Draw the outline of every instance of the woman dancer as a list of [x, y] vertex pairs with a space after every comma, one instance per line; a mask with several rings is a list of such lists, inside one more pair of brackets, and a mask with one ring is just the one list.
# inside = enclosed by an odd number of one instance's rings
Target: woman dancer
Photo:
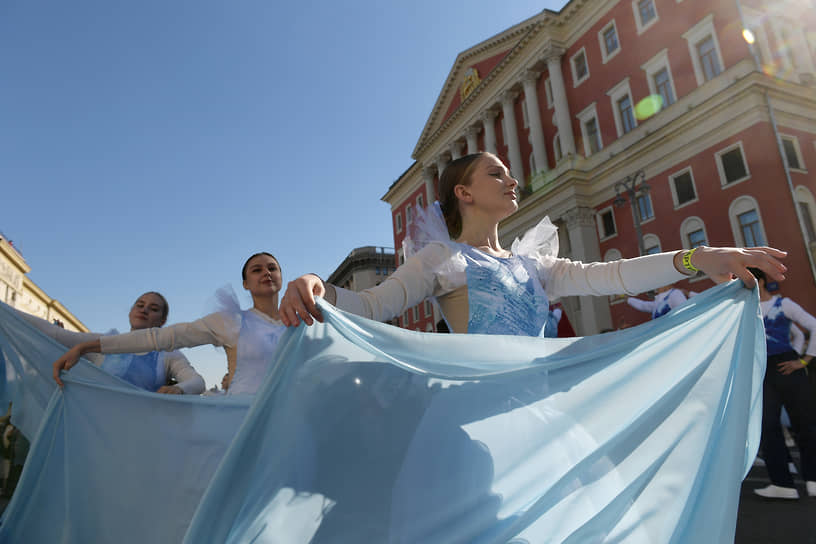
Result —
[[[164, 394], [199, 394], [205, 390], [205, 380], [196, 372], [184, 355], [177, 351], [171, 351], [164, 353], [147, 348], [139, 348], [114, 355], [102, 356], [91, 353], [88, 359], [110, 373], [146, 390]], [[147, 292], [140, 296], [133, 305], [129, 313], [130, 331], [137, 331], [154, 327], [162, 327], [166, 321], [170, 309], [165, 298], [157, 292]], [[69, 331], [29, 314], [18, 312], [19, 315], [35, 327], [64, 346], [74, 348], [85, 343], [97, 343], [104, 335], [97, 333], [81, 333]], [[165, 385], [170, 377], [178, 382], [174, 385]], [[58, 385], [63, 386], [62, 382], [56, 376]]]
[[96, 352], [107, 353], [117, 353], [147, 349], [168, 351], [179, 348], [210, 344], [224, 347], [227, 354], [229, 372], [222, 384], [227, 385], [227, 394], [255, 394], [271, 361], [271, 356], [284, 329], [278, 314], [278, 295], [282, 282], [280, 266], [275, 257], [269, 253], [263, 252], [251, 255], [242, 268], [243, 287], [250, 292], [253, 302], [253, 308], [241, 312], [236, 301], [224, 304], [232, 307], [212, 314], [192, 322], [177, 324], [162, 328], [152, 328], [121, 335], [109, 336], [76, 345], [53, 364], [55, 379], [60, 384], [59, 371], [70, 369], [83, 354]]
[[605, 263], [583, 263], [557, 257], [557, 230], [546, 217], [508, 251], [499, 244], [498, 223], [518, 209], [516, 189], [518, 184], [501, 161], [491, 153], [476, 153], [454, 160], [443, 172], [440, 182], [440, 206], [446, 225], [436, 228], [432, 227], [433, 214], [425, 213], [424, 227], [413, 242], [422, 247], [382, 284], [357, 294], [326, 283], [313, 274], [302, 276], [290, 283], [281, 303], [281, 319], [286, 326], [297, 326], [302, 319], [308, 325], [322, 318], [313, 297], [320, 296], [341, 309], [376, 320], [390, 319], [429, 297], [436, 297], [453, 332], [508, 334], [540, 336], [547, 317], [548, 299], [576, 295], [635, 294], [679, 281], [701, 270], [717, 282], [728, 281], [734, 274], [752, 288], [756, 282], [746, 267], [759, 267], [776, 280], [784, 280], [785, 267], [779, 260], [787, 253], [771, 248], [720, 248], [700, 247], [687, 251], [670, 252]]

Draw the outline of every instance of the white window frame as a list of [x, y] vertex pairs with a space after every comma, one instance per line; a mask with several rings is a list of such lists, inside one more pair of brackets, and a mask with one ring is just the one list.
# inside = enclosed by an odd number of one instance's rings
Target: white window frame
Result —
[[[805, 164], [799, 143], [798, 137], [789, 134], [781, 133], [779, 135], [781, 140], [789, 140], [793, 145], [797, 160], [801, 168], [795, 168], [788, 165], [789, 171], [801, 173], [807, 173], [807, 168]], [[784, 154], [784, 159], [787, 165], [787, 153]]]
[[717, 57], [721, 70], [721, 75], [726, 69], [722, 56], [719, 42], [713, 22], [713, 13], [705, 17], [682, 35], [687, 42], [687, 44], [691, 58], [698, 87], [706, 83], [705, 76], [700, 61], [697, 50], [697, 44], [710, 35], [714, 44]]
[[[602, 63], [605, 64], [614, 57], [621, 51], [622, 47], [619, 33], [614, 18], [609, 23], [602, 28], [598, 33], [598, 37], [602, 56]], [[609, 28], [613, 28], [614, 30], [618, 46], [617, 49], [610, 53], [607, 49], [604, 35]]]
[[595, 119], [598, 130], [598, 138], [600, 145], [599, 151], [604, 148], [599, 120], [597, 113], [597, 106], [596, 102], [593, 102], [579, 113], [575, 116], [579, 121], [584, 145], [585, 157], [589, 157], [593, 154], [589, 145], [589, 141], [585, 125], [589, 121], [593, 118]]
[[553, 154], [556, 163], [563, 158], [563, 149], [561, 145], [560, 140], [559, 132], [556, 132], [553, 138]]
[[748, 195], [742, 195], [733, 200], [729, 206], [728, 214], [736, 247], [746, 247], [738, 216], [752, 210], [756, 211], [763, 237], [766, 243], [770, 244], [766, 231], [759, 206], [756, 199]]
[[636, 24], [637, 30], [637, 34], [640, 35], [650, 28], [659, 21], [659, 14], [657, 10], [656, 4], [654, 0], [651, 0], [654, 12], [656, 17], [644, 25], [641, 20], [639, 7], [638, 5], [640, 0], [632, 0], [632, 7]]
[[[802, 202], [808, 205], [810, 211], [813, 230], [816, 232], [816, 200], [810, 190], [801, 184], [794, 189], [795, 198], [797, 205]], [[812, 248], [815, 245], [816, 241], [810, 243]]]
[[398, 266], [404, 264], [405, 260], [405, 257], [403, 248], [400, 248], [397, 250]]
[[647, 248], [656, 246], [658, 249], [658, 253], [662, 252], [662, 246], [659, 238], [656, 234], [648, 233], [643, 236], [643, 249], [646, 250]]
[[771, 63], [774, 57], [771, 51], [767, 33], [763, 25], [765, 15], [761, 12], [744, 5], [742, 9], [746, 25], [754, 36], [755, 40], [754, 47], [758, 45], [761, 58], [767, 63]]
[[[679, 209], [699, 201], [699, 195], [694, 177], [693, 171], [691, 165], [669, 175], [668, 178], [674, 206], [675, 210]], [[692, 186], [695, 194], [695, 198], [684, 203], [680, 204], [675, 183], [675, 179], [686, 173], [688, 173], [691, 179]]]
[[407, 203], [405, 211], [406, 217], [406, 226], [410, 225], [413, 223], [413, 219], [411, 211], [412, 211], [412, 205]]
[[710, 245], [710, 241], [705, 224], [701, 218], [696, 216], [688, 216], [681, 224], [680, 228], [681, 246], [685, 249], [690, 249], [691, 245], [687, 235], [698, 230], [702, 230], [705, 236], [706, 245]]
[[[751, 178], [751, 174], [743, 145], [741, 140], [733, 144], [714, 153], [715, 161], [721, 184], [722, 189], [730, 188]], [[721, 156], [731, 151], [736, 148], [739, 148], [745, 168], [746, 174], [744, 177], [730, 182], [726, 179], [725, 172], [722, 163]]]
[[640, 220], [641, 225], [651, 222], [655, 219], [655, 211], [652, 199], [651, 198], [651, 192], [643, 194], [638, 194], [634, 201], [634, 205], [632, 208], [633, 220], [634, 222], [634, 215], [635, 211], [634, 207], [638, 207], [637, 211], [639, 214], [639, 208], [638, 204], [637, 199], [644, 196], [648, 199], [650, 209], [652, 210], [652, 216], [648, 218]]
[[425, 300], [423, 304], [423, 312], [425, 317], [433, 317], [433, 309], [430, 301], [429, 300]]
[[413, 323], [415, 323], [419, 321], [419, 305], [416, 305], [412, 307], [412, 315]]
[[[588, 58], [585, 47], [583, 47], [580, 49], [570, 57], [570, 65], [573, 81], [573, 88], [577, 87], [585, 81], [589, 79], [590, 73]], [[583, 53], [586, 69], [586, 74], [583, 78], [579, 79], [577, 75], [576, 67], [575, 62], [576, 58]]]
[[424, 198], [422, 194], [418, 194], [416, 200], [416, 205], [418, 209], [420, 208], [424, 208]]
[[622, 255], [619, 249], [613, 248], [609, 248], [605, 253], [603, 259], [604, 262], [611, 262], [622, 259]]
[[[641, 65], [641, 69], [645, 72], [649, 89], [651, 95], [657, 95], [658, 93], [654, 80], [654, 76], [660, 71], [665, 68], [668, 74], [670, 88], [676, 104], [678, 97], [668, 56], [668, 49], [664, 48], [650, 59]], [[663, 106], [668, 108], [668, 105]]]
[[623, 127], [623, 121], [618, 106], [618, 101], [628, 96], [632, 109], [632, 118], [634, 122], [634, 126], [630, 133], [638, 126], [637, 119], [635, 113], [635, 104], [632, 95], [629, 82], [629, 77], [627, 76], [606, 93], [610, 98], [614, 118], [618, 137], [624, 136]]
[[[619, 230], [617, 227], [613, 206], [611, 205], [603, 208], [597, 211], [596, 216], [596, 222], [599, 239], [602, 242], [614, 238], [618, 235]], [[602, 215], [608, 211], [612, 213], [613, 224], [615, 228], [615, 233], [607, 236], [604, 235], [604, 231], [603, 224]]]
[[394, 216], [395, 220], [395, 225], [396, 231], [397, 233], [401, 233], [403, 232], [403, 228], [402, 215], [401, 211], [397, 211]]
[[547, 108], [552, 109], [554, 108], [554, 104], [552, 88], [551, 80], [548, 76], [545, 80], [545, 92]]

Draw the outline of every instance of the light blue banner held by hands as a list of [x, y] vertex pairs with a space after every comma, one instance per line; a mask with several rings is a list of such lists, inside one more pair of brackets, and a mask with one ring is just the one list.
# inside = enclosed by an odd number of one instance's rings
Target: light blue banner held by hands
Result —
[[321, 304], [326, 324], [299, 328], [282, 339], [275, 368], [268, 377], [194, 517], [184, 542], [276, 543], [327, 542], [453, 543], [730, 542], [734, 538], [740, 483], [754, 458], [759, 438], [761, 386], [765, 361], [765, 343], [757, 295], [736, 282], [709, 290], [659, 320], [624, 331], [586, 338], [546, 340], [524, 337], [426, 334], [411, 332], [348, 315]]

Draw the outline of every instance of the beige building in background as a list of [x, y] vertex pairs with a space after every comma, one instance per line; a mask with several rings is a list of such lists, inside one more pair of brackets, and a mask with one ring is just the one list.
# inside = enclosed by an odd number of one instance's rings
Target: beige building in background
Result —
[[4, 236], [0, 235], [0, 301], [4, 302], [10, 306], [19, 310], [62, 325], [67, 330], [81, 332], [88, 332], [88, 328], [58, 301], [50, 297], [26, 275], [31, 269], [22, 256]]

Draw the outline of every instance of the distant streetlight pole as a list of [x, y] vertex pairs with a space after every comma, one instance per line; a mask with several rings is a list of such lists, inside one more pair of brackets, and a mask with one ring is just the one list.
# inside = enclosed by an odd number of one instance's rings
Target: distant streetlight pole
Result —
[[621, 207], [625, 205], [627, 199], [622, 195], [625, 194], [628, 198], [628, 200], [633, 209], [634, 220], [634, 224], [638, 240], [639, 254], [644, 255], [645, 251], [643, 235], [641, 229], [641, 217], [640, 208], [638, 202], [638, 197], [647, 195], [651, 187], [645, 181], [645, 172], [641, 169], [622, 180], [615, 183], [614, 187], [616, 194], [613, 204], [617, 207]]

